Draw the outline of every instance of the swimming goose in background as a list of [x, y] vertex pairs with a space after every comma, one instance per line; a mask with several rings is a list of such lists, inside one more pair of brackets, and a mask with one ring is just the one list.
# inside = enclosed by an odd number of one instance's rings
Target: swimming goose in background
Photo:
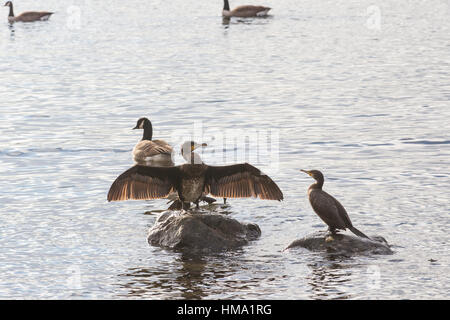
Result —
[[322, 190], [324, 182], [324, 176], [320, 171], [316, 170], [306, 171], [308, 170], [300, 170], [316, 180], [316, 183], [312, 184], [308, 189], [308, 195], [311, 206], [315, 212], [329, 227], [330, 233], [335, 234], [337, 229], [347, 230], [347, 228], [353, 233], [358, 236], [369, 239], [369, 237], [354, 227], [344, 207], [333, 196]]
[[190, 141], [183, 144], [183, 157], [190, 160], [190, 163], [172, 167], [152, 167], [136, 165], [122, 173], [112, 184], [107, 197], [107, 201], [119, 201], [132, 199], [141, 200], [164, 198], [172, 191], [176, 191], [182, 203], [182, 209], [189, 210], [191, 202], [197, 204], [204, 193], [217, 197], [235, 198], [258, 197], [262, 199], [282, 201], [283, 197], [282, 192], [272, 179], [253, 166], [247, 163], [224, 166], [210, 166], [203, 163], [195, 163], [199, 158], [192, 152], [200, 146], [206, 145]]
[[144, 117], [139, 119], [138, 120], [136, 126], [132, 129], [143, 129], [143, 135], [142, 140], [137, 143], [133, 150], [133, 159], [137, 164], [151, 166], [173, 166], [172, 155], [173, 150], [171, 146], [166, 142], [162, 140], [152, 140], [152, 135], [153, 133], [151, 121]]
[[8, 21], [11, 22], [25, 22], [44, 21], [49, 19], [49, 18], [53, 13], [54, 12], [49, 12], [41, 11], [43, 12], [30, 11], [22, 13], [18, 16], [14, 16], [13, 5], [11, 1], [7, 1], [4, 6], [9, 6], [9, 12]]
[[222, 15], [225, 17], [250, 17], [267, 16], [268, 12], [272, 9], [269, 7], [261, 6], [247, 5], [239, 6], [230, 11], [230, 8], [228, 0], [224, 0], [224, 5]]

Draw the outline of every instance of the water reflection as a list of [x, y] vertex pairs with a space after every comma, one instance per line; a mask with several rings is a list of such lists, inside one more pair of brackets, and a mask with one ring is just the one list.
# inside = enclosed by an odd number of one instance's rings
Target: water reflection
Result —
[[10, 31], [10, 37], [13, 41], [15, 36], [15, 31], [14, 24], [12, 23], [8, 23], [8, 27]]
[[[165, 263], [166, 269], [156, 268], [151, 267], [145, 268], [131, 268], [125, 273], [118, 276], [126, 283], [119, 284], [121, 288], [126, 288], [128, 292], [126, 295], [130, 297], [151, 297], [183, 299], [201, 299], [210, 295], [214, 285], [218, 280], [231, 276], [240, 269], [236, 268], [225, 262], [230, 258], [230, 253], [223, 253], [207, 254], [199, 252], [185, 251], [180, 251], [177, 257], [174, 261]], [[242, 254], [241, 250], [231, 252], [233, 260], [238, 259]], [[222, 268], [225, 264], [227, 268]], [[173, 271], [173, 266], [177, 267]]]
[[320, 260], [315, 263], [307, 264], [311, 271], [311, 272], [306, 278], [307, 283], [310, 285], [311, 293], [311, 298], [316, 299], [348, 299], [352, 297], [349, 293], [342, 290], [346, 283], [349, 288], [352, 274], [351, 269], [345, 264], [346, 256], [326, 255], [323, 260]]
[[267, 16], [256, 17], [246, 18], [236, 18], [238, 17], [232, 18], [226, 17], [222, 17], [222, 25], [224, 25], [226, 29], [227, 28], [228, 28], [230, 24], [245, 24], [249, 25], [254, 24], [265, 24], [267, 20], [268, 21], [269, 21], [274, 17], [270, 15]]
[[[205, 287], [209, 289], [209, 280], [210, 274], [206, 273], [207, 260], [204, 256], [187, 253], [188, 254], [182, 254], [178, 262], [182, 263], [181, 264], [179, 275], [175, 280], [182, 286], [182, 292], [181, 294], [184, 299], [199, 299], [208, 295], [205, 291]], [[215, 276], [213, 272], [212, 277], [213, 279]]]
[[227, 27], [224, 28], [228, 28], [231, 19], [227, 17], [223, 17], [222, 20], [222, 24]]

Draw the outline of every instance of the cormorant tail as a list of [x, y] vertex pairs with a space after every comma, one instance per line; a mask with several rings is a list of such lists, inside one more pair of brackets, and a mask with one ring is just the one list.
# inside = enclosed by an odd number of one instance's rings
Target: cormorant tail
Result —
[[370, 240], [372, 240], [372, 239], [354, 227], [352, 225], [351, 227], [347, 228], [356, 235], [361, 237], [366, 238]]

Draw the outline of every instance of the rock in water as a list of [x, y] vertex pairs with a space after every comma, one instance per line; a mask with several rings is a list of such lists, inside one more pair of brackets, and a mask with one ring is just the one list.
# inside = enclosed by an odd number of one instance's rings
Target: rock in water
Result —
[[148, 241], [151, 245], [175, 249], [195, 249], [215, 251], [219, 251], [238, 247], [246, 244], [250, 241], [260, 237], [261, 231], [258, 225], [242, 223], [236, 220], [220, 214], [202, 213], [185, 213], [166, 211], [158, 218], [153, 227], [149, 230]]
[[330, 233], [321, 231], [323, 232], [317, 232], [300, 239], [294, 241], [284, 250], [300, 247], [313, 251], [322, 251], [330, 253], [343, 254], [392, 254], [393, 252], [390, 248], [387, 242], [383, 237], [375, 236], [371, 237], [372, 240], [367, 239], [350, 235], [340, 234], [333, 235], [330, 239]]

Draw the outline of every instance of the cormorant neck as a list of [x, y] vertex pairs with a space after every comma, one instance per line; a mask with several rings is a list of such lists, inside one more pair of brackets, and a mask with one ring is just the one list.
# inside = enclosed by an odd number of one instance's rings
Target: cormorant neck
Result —
[[195, 152], [192, 152], [188, 153], [183, 153], [182, 155], [184, 159], [185, 159], [188, 164], [203, 164], [203, 162], [199, 154]]
[[143, 136], [142, 140], [152, 140], [152, 126], [151, 122], [147, 122], [144, 124], [143, 131], [144, 129]]
[[13, 6], [12, 2], [11, 4], [10, 2], [9, 9], [10, 7], [9, 13], [9, 17], [14, 17]]
[[324, 182], [325, 181], [321, 180], [319, 181], [318, 181], [310, 186], [310, 189], [317, 189], [322, 190], [322, 189]]
[[228, 0], [224, 0], [224, 6], [223, 10], [231, 11], [230, 10], [229, 4]]

